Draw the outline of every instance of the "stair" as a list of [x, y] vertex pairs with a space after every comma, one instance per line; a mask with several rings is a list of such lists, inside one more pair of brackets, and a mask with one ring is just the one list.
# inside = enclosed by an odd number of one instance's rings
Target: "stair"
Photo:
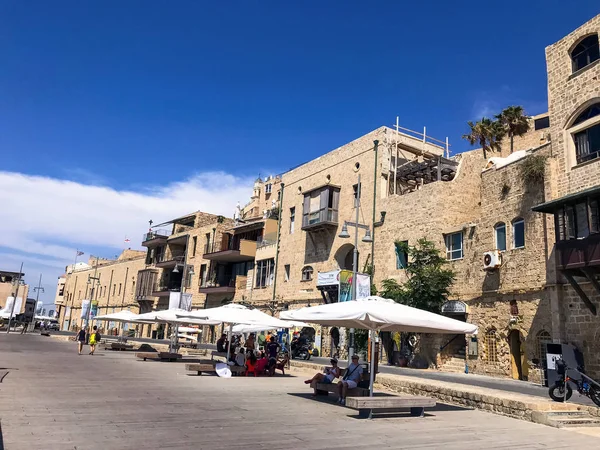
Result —
[[458, 354], [451, 357], [442, 365], [441, 365], [439, 369], [440, 371], [458, 373], [464, 373], [465, 369], [465, 357]]
[[574, 411], [552, 411], [541, 413], [546, 417], [541, 417], [539, 423], [541, 423], [558, 428], [579, 427], [600, 427], [600, 417], [594, 417], [584, 411], [572, 410]]

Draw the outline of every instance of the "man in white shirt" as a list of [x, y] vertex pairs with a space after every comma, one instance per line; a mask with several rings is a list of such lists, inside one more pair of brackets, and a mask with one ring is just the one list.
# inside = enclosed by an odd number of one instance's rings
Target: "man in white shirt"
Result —
[[352, 357], [352, 363], [348, 367], [342, 379], [338, 384], [338, 404], [344, 405], [348, 390], [349, 389], [353, 389], [357, 387], [358, 383], [361, 379], [363, 370], [362, 366], [359, 363], [359, 356], [355, 354]]

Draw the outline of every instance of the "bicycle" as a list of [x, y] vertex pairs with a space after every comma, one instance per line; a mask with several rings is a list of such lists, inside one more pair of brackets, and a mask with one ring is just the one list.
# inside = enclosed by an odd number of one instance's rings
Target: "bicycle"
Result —
[[[573, 391], [569, 383], [571, 383], [575, 385], [579, 394], [589, 397], [596, 405], [600, 407], [600, 384], [588, 376], [583, 372], [583, 368], [579, 367], [577, 369], [571, 368], [561, 359], [556, 360], [556, 371], [562, 378], [555, 382], [549, 389], [549, 395], [553, 401], [560, 402], [565, 402], [571, 398]], [[569, 371], [579, 373], [580, 379], [572, 379], [569, 375]]]

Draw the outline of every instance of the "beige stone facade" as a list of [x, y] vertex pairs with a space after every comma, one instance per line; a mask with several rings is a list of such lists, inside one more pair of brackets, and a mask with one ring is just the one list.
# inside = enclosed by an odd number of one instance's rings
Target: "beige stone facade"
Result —
[[[18, 272], [0, 271], [0, 309], [4, 308], [7, 303], [7, 299], [14, 296], [16, 293], [18, 298], [22, 299], [20, 311], [15, 311], [14, 314], [21, 314], [25, 312], [26, 303], [29, 293], [29, 284], [23, 284], [20, 285], [17, 293], [16, 284], [18, 276]], [[24, 274], [21, 274], [21, 278], [24, 283]]]
[[[88, 267], [78, 268], [65, 274], [64, 279], [63, 297], [58, 319], [61, 330], [75, 330], [80, 328], [84, 325], [85, 319], [81, 317], [83, 299], [98, 301], [98, 315], [111, 313], [126, 309], [138, 313], [140, 308], [135, 298], [137, 272], [145, 266], [145, 252], [125, 249], [117, 259], [112, 260], [90, 257]], [[110, 332], [108, 324], [99, 324], [106, 332]], [[118, 324], [114, 324], [114, 329], [119, 328]]]

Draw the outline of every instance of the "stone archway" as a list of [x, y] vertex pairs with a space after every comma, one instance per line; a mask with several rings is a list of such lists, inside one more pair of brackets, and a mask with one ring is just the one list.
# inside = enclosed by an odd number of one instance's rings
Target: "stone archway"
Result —
[[[353, 257], [354, 245], [347, 243], [349, 244], [343, 244], [336, 252], [334, 257], [336, 262], [337, 262], [338, 266], [341, 270], [353, 270]], [[360, 264], [357, 265], [360, 267]]]

